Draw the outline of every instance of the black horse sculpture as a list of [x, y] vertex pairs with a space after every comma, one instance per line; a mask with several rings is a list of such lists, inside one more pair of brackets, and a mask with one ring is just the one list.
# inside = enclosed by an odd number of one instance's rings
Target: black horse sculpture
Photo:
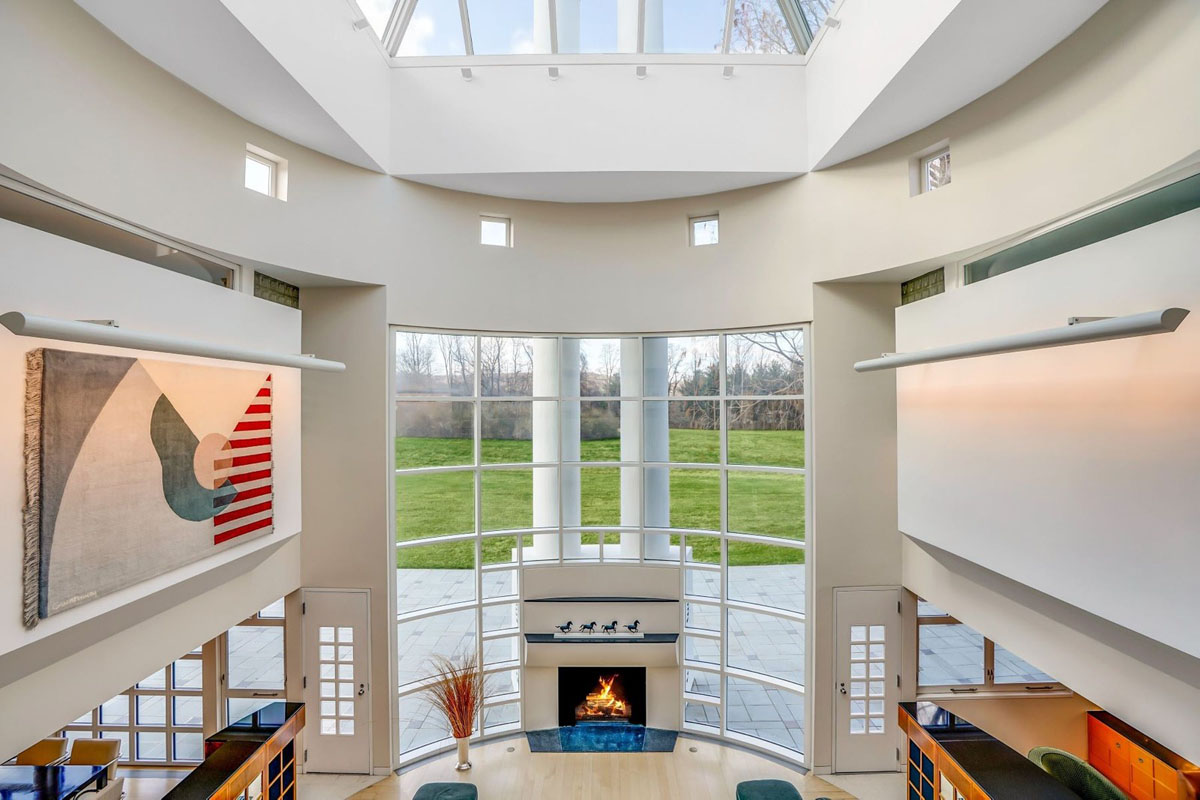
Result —
[[594, 620], [590, 623], [581, 625], [579, 629], [581, 633], [582, 632], [594, 633], [597, 624]]
[[611, 624], [607, 624], [602, 626], [602, 632], [607, 633], [615, 633], [618, 625], [618, 620], [613, 620]]
[[572, 629], [572, 621], [569, 621], [563, 625], [555, 626], [559, 631], [563, 633], [569, 633]]
[[636, 620], [631, 624], [626, 624], [625, 626], [627, 630], [631, 633], [638, 633], [639, 631], [640, 620]]

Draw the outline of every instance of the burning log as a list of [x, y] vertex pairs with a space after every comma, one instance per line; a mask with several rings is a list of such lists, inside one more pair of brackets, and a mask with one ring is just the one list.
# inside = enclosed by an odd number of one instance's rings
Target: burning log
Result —
[[583, 703], [576, 707], [576, 720], [628, 720], [633, 715], [626, 701], [619, 695], [619, 690], [614, 692], [613, 687], [619, 675], [614, 674], [606, 678], [602, 676], [599, 680], [598, 690], [587, 694]]

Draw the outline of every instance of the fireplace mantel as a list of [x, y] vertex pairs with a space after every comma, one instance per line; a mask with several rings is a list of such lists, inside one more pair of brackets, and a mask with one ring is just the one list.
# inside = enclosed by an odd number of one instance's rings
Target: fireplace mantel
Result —
[[553, 634], [527, 633], [525, 637], [526, 645], [526, 665], [534, 667], [585, 666], [610, 666], [635, 665], [649, 667], [673, 667], [679, 665], [678, 633], [648, 633], [641, 639], [605, 639], [602, 634], [586, 637], [567, 639], [555, 639]]

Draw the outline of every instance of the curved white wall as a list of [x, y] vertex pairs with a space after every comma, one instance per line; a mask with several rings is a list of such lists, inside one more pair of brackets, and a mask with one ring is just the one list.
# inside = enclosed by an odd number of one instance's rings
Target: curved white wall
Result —
[[[0, 127], [0, 163], [63, 194], [171, 236], [254, 261], [388, 286], [389, 321], [415, 325], [543, 331], [662, 330], [781, 324], [812, 318], [810, 283], [947, 258], [1073, 212], [1194, 155], [1200, 136], [1200, 114], [1192, 77], [1200, 71], [1200, 12], [1188, 0], [1112, 1], [1070, 38], [1008, 84], [924, 131], [850, 163], [779, 184], [698, 198], [619, 205], [563, 205], [489, 198], [424, 187], [346, 165], [273, 136], [224, 110], [135, 54], [69, 0], [16, 0], [0, 8], [0, 92], [12, 118], [32, 122]], [[248, 140], [289, 159], [289, 201], [283, 204], [241, 187], [242, 149]], [[948, 136], [955, 155], [955, 182], [943, 191], [908, 197], [908, 158], [914, 151]], [[476, 245], [478, 213], [505, 213], [515, 219], [517, 247], [508, 252]], [[720, 209], [723, 242], [712, 249], [686, 247], [686, 216]]]

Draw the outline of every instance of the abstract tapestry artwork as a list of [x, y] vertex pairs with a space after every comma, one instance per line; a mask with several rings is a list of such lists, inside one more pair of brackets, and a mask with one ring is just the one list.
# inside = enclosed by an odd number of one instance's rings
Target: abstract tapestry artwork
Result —
[[272, 377], [266, 372], [45, 349], [28, 352], [25, 415], [26, 504], [24, 520], [24, 624], [29, 627], [54, 614], [196, 560], [230, 544], [273, 531]]

